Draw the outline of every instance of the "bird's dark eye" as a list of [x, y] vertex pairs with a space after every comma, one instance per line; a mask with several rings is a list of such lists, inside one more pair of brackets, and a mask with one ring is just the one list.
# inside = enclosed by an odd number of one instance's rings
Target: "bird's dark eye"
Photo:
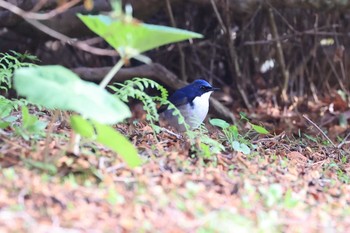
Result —
[[200, 89], [204, 91], [207, 91], [209, 88], [206, 86], [201, 86]]

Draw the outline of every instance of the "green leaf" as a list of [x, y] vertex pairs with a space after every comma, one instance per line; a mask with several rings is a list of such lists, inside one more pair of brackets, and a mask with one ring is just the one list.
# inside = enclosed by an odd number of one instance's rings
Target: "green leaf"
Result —
[[16, 121], [17, 119], [18, 121], [18, 117], [16, 116], [11, 116], [11, 115], [2, 119], [5, 120], [3, 121], [10, 123], [12, 123]]
[[141, 23], [136, 20], [126, 21], [128, 20], [123, 20], [106, 15], [84, 15], [78, 14], [78, 16], [88, 28], [103, 38], [114, 48], [115, 48], [122, 57], [131, 57], [166, 44], [167, 44], [193, 38], [201, 38], [204, 37], [200, 34], [184, 30], [163, 26], [154, 25]]
[[280, 202], [282, 201], [283, 195], [283, 189], [282, 185], [275, 183], [276, 184], [271, 184], [268, 188], [263, 186], [259, 187], [259, 190], [265, 200], [265, 204], [269, 207], [275, 206], [276, 205]]
[[38, 118], [34, 116], [29, 114], [29, 111], [27, 107], [26, 106], [22, 106], [22, 127], [26, 129], [34, 125], [37, 120], [38, 122]]
[[247, 155], [251, 153], [251, 152], [250, 148], [246, 145], [247, 144], [241, 143], [241, 151], [242, 153]]
[[242, 112], [239, 113], [242, 120], [245, 120], [249, 122], [249, 118], [248, 120], [246, 113]]
[[204, 144], [209, 146], [211, 154], [215, 154], [220, 153], [220, 152], [225, 150], [225, 147], [219, 142], [213, 139], [206, 135], [202, 135], [200, 138], [200, 139], [202, 143], [200, 144]]
[[92, 139], [96, 139], [95, 130], [94, 126], [91, 122], [80, 117], [76, 115], [75, 116], [71, 116], [70, 121], [71, 119], [71, 125], [74, 131], [75, 131], [81, 135], [81, 136]]
[[200, 143], [200, 147], [204, 158], [210, 158], [211, 156], [210, 148], [209, 145], [202, 143]]
[[45, 107], [51, 109], [70, 110], [75, 111], [81, 114], [85, 117], [102, 123], [111, 124], [117, 123], [132, 115], [128, 107], [122, 102], [114, 96], [94, 83], [83, 81], [74, 73], [67, 69], [61, 66], [39, 66], [37, 67], [33, 67], [21, 68], [15, 71], [14, 78], [14, 85], [19, 95], [24, 96], [31, 102]]
[[232, 143], [232, 147], [235, 151], [242, 152], [244, 154], [250, 154], [251, 150], [250, 149], [246, 144], [238, 142], [239, 141], [233, 141]]
[[238, 129], [236, 125], [231, 125], [228, 129], [228, 131], [232, 133], [233, 137], [233, 138], [237, 139], [239, 135]]
[[211, 121], [209, 121], [211, 125], [219, 127], [223, 129], [225, 129], [229, 127], [231, 125], [225, 121], [221, 119], [215, 118], [211, 119], [209, 120]]
[[304, 134], [305, 137], [310, 140], [316, 143], [318, 143], [318, 139], [310, 135], [306, 134]]
[[113, 11], [113, 13], [117, 16], [121, 16], [123, 12], [122, 11], [122, 5], [121, 0], [112, 0], [110, 1]]
[[293, 197], [293, 191], [290, 189], [288, 189], [285, 194], [284, 201], [284, 206], [287, 208], [292, 208], [296, 207], [299, 203], [299, 200], [297, 198]]
[[37, 139], [45, 135], [44, 129], [46, 128], [48, 122], [44, 122], [40, 120], [37, 116], [33, 115], [30, 114], [28, 109], [26, 106], [22, 106], [22, 124], [19, 126], [15, 126], [16, 132], [24, 138], [25, 140], [29, 140], [30, 135], [31, 136], [36, 139]]
[[264, 127], [250, 123], [250, 124], [255, 131], [260, 134], [269, 134], [269, 133]]
[[10, 124], [9, 122], [4, 121], [0, 120], [0, 129], [4, 129], [8, 127]]
[[4, 98], [0, 98], [0, 119], [3, 118], [4, 118], [10, 115], [13, 109], [13, 106], [10, 100]]
[[125, 199], [122, 195], [117, 192], [116, 188], [113, 185], [108, 188], [107, 202], [108, 200], [109, 204], [114, 205], [119, 204], [123, 204], [125, 203]]
[[31, 167], [32, 167], [49, 172], [51, 174], [55, 174], [57, 173], [57, 169], [56, 166], [50, 163], [47, 163], [30, 159], [24, 158], [22, 158], [22, 161], [27, 165]]
[[347, 118], [348, 120], [348, 118], [345, 113], [340, 113], [338, 119], [339, 117], [339, 126], [346, 128], [348, 124]]
[[[110, 126], [97, 123], [98, 122], [91, 123], [79, 116], [76, 115], [71, 117], [71, 125], [74, 130], [85, 137], [94, 139], [98, 142], [108, 147], [120, 155], [124, 160], [130, 167], [134, 167], [139, 166], [142, 162], [138, 154], [136, 149], [130, 141], [120, 133], [111, 127]], [[96, 134], [94, 133], [96, 129]]]

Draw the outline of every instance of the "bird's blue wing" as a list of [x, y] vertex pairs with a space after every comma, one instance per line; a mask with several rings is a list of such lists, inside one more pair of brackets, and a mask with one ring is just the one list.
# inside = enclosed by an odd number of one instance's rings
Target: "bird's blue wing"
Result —
[[[177, 107], [179, 107], [188, 103], [189, 102], [194, 101], [185, 95], [187, 94], [182, 90], [179, 90], [174, 93], [174, 94], [170, 96], [168, 100]], [[169, 107], [166, 105], [164, 105], [159, 108], [158, 113], [161, 113], [165, 111]]]
[[184, 91], [180, 90], [179, 90], [169, 97], [169, 101], [177, 107], [179, 107], [179, 106], [187, 104], [189, 101], [193, 101], [191, 100], [190, 100]]

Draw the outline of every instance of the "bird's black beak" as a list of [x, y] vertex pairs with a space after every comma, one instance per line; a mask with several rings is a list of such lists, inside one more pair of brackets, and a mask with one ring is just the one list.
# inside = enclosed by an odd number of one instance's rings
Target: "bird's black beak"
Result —
[[219, 91], [220, 89], [221, 88], [212, 87], [212, 91]]

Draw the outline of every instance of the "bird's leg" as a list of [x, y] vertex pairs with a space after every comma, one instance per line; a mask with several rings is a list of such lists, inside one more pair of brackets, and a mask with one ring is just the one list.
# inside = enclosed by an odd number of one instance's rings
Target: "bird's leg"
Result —
[[169, 134], [176, 137], [178, 139], [182, 139], [183, 138], [182, 135], [178, 134], [175, 133], [163, 127], [161, 127], [161, 131]]

